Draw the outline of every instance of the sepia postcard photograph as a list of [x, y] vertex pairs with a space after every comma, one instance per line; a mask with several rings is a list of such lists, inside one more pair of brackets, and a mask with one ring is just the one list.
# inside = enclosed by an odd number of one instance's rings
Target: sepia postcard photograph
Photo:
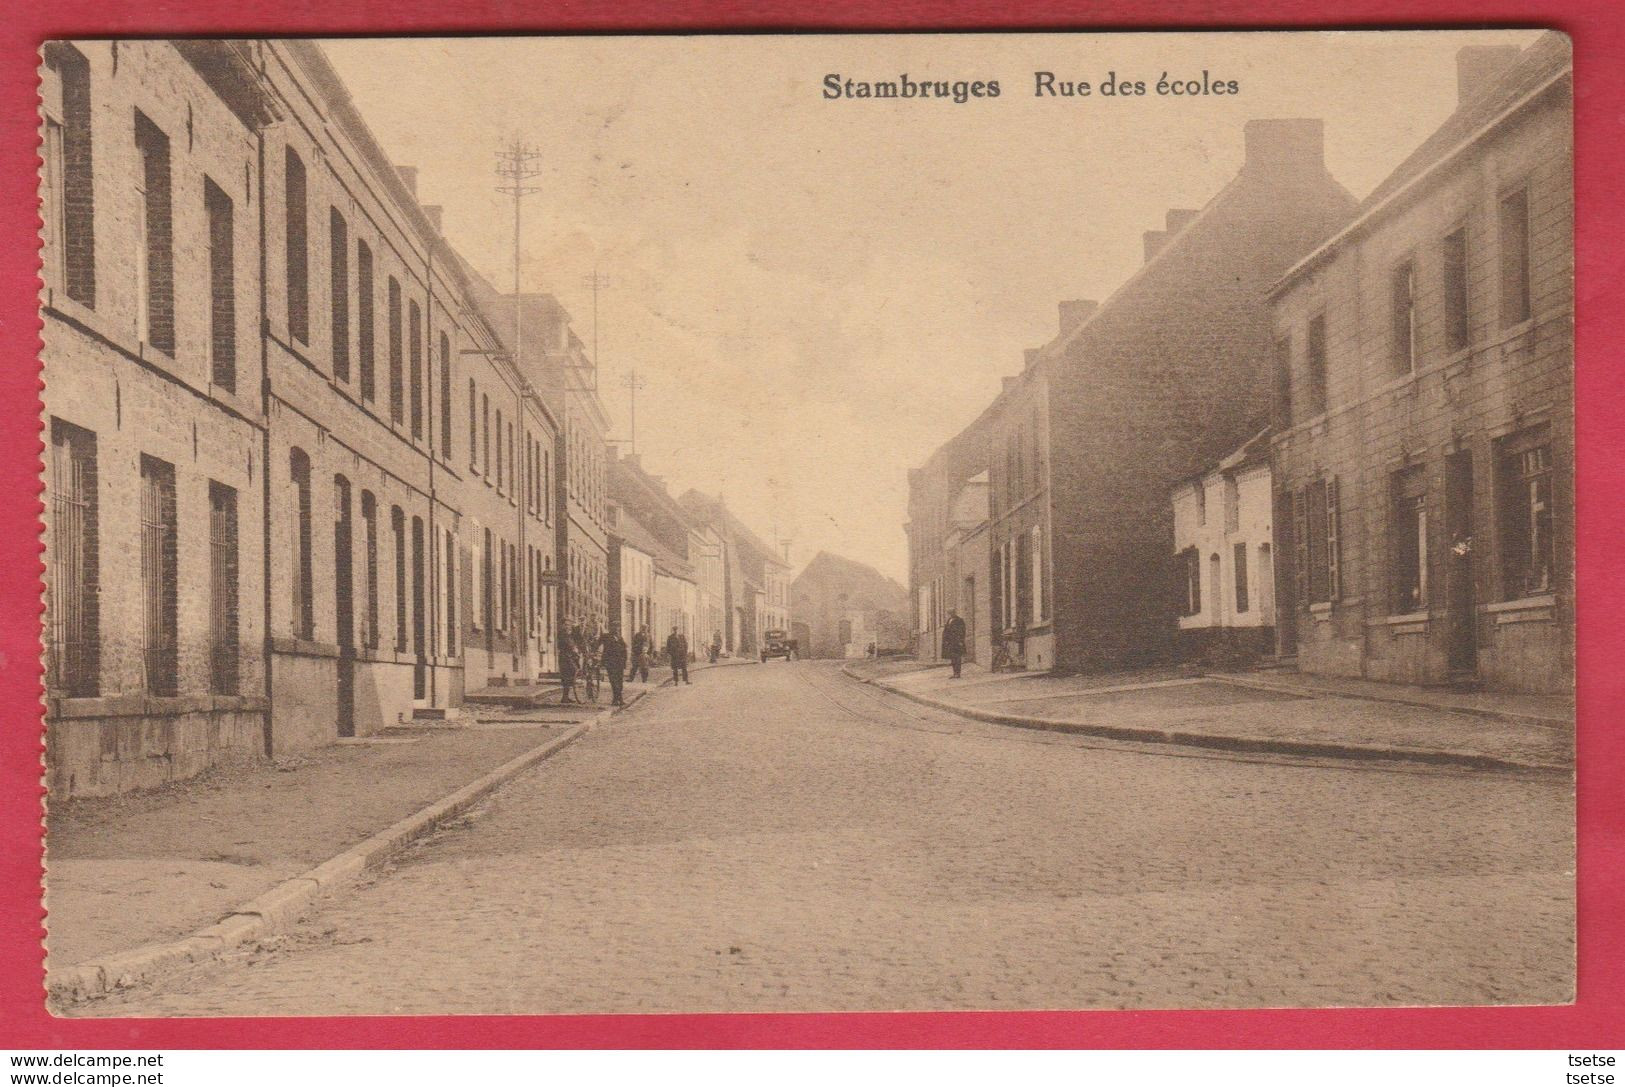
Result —
[[39, 61], [46, 1007], [79, 1018], [1568, 1005], [1576, 995], [1574, 198], [1571, 39], [1537, 29], [1323, 32], [750, 34], [49, 40]]

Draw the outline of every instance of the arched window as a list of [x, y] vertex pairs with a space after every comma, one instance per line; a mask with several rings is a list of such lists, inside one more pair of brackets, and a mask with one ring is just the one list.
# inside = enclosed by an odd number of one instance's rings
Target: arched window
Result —
[[449, 460], [451, 445], [452, 415], [452, 379], [449, 337], [443, 331], [439, 338], [441, 381], [440, 427], [441, 431], [441, 455], [443, 460]]
[[397, 653], [405, 653], [408, 647], [408, 600], [405, 520], [403, 511], [398, 505], [391, 508], [391, 524], [394, 541], [395, 573], [395, 608], [396, 626], [394, 648]]

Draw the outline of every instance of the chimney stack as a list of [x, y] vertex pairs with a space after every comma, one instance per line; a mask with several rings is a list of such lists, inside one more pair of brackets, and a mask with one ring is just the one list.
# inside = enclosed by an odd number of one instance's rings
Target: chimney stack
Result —
[[414, 199], [417, 195], [417, 183], [418, 169], [413, 166], [403, 166], [397, 165], [396, 168], [398, 176]]
[[442, 220], [443, 208], [439, 205], [424, 205], [422, 209], [436, 232], [443, 233]]
[[1167, 231], [1161, 230], [1143, 232], [1143, 237], [1145, 262], [1149, 263], [1163, 247], [1169, 236]]
[[1040, 349], [1032, 348], [1024, 349], [1024, 370], [1030, 369], [1036, 362], [1040, 354]]
[[1099, 302], [1092, 300], [1067, 300], [1059, 302], [1059, 333], [1064, 336], [1089, 319], [1099, 309]]
[[1468, 46], [1458, 49], [1456, 57], [1458, 95], [1458, 108], [1486, 91], [1518, 58], [1521, 49], [1512, 45]]
[[1319, 118], [1263, 119], [1248, 121], [1244, 128], [1245, 167], [1255, 169], [1324, 169], [1324, 124]]

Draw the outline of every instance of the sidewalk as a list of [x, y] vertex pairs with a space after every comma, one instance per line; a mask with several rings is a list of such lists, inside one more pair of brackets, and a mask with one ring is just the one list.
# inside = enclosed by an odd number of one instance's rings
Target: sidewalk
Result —
[[1491, 769], [1573, 772], [1574, 704], [1570, 698], [1472, 693], [1280, 672], [1210, 674], [1179, 665], [1128, 673], [1060, 676], [1022, 673], [989, 674], [984, 668], [966, 664], [962, 679], [953, 679], [944, 663], [862, 662], [845, 667], [847, 674], [921, 703], [993, 723], [1145, 742], [1175, 743], [1221, 749], [1346, 758], [1394, 759]]
[[[402, 727], [264, 763], [215, 768], [194, 779], [142, 793], [51, 802], [48, 813], [46, 894], [49, 961], [58, 969], [161, 942], [185, 938], [260, 896], [548, 742], [568, 735], [609, 708], [607, 689], [598, 705], [514, 709], [471, 706], [462, 727]], [[635, 684], [627, 691], [629, 705], [649, 689]]]

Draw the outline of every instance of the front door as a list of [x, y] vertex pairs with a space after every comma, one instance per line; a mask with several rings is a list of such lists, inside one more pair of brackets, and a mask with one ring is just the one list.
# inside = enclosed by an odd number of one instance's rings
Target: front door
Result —
[[1275, 625], [1277, 644], [1277, 657], [1282, 658], [1296, 658], [1298, 654], [1298, 605], [1294, 531], [1290, 492], [1278, 493], [1274, 513], [1274, 534], [1278, 545], [1275, 550], [1273, 566]]
[[1449, 547], [1446, 557], [1447, 624], [1449, 667], [1454, 678], [1477, 676], [1477, 638], [1473, 559], [1473, 466], [1470, 452], [1462, 451], [1446, 457], [1446, 525]]
[[975, 582], [974, 575], [964, 577], [963, 592], [960, 611], [965, 623], [965, 658], [973, 663], [976, 659], [976, 624], [977, 620]]

